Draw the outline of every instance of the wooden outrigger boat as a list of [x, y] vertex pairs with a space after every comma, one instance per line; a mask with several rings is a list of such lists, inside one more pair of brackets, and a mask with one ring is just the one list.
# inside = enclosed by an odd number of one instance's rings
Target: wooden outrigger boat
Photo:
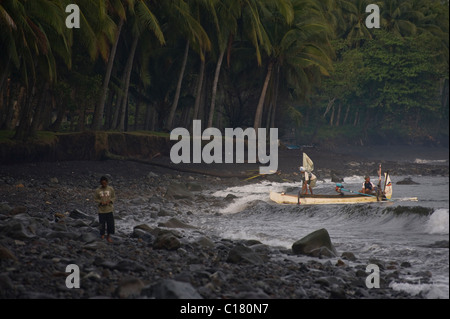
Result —
[[[392, 185], [389, 174], [386, 172], [384, 175], [385, 180], [384, 184], [384, 188], [381, 192], [381, 164], [378, 171], [379, 179], [378, 187], [379, 193], [376, 195], [365, 194], [348, 190], [344, 188], [342, 184], [336, 184], [336, 190], [340, 193], [335, 195], [301, 195], [270, 192], [270, 199], [275, 202], [281, 204], [315, 205], [320, 204], [354, 204], [363, 203], [382, 202], [391, 201], [392, 193]], [[348, 192], [350, 194], [344, 194], [344, 192]]]
[[271, 191], [270, 194], [270, 199], [275, 202], [281, 204], [296, 204], [305, 205], [328, 204], [347, 204], [368, 203], [380, 201], [387, 201], [391, 200], [383, 197], [379, 200], [375, 195], [371, 195], [367, 196], [359, 194], [352, 194], [346, 195], [342, 194], [334, 195], [299, 195], [301, 196], [290, 194], [278, 193]]

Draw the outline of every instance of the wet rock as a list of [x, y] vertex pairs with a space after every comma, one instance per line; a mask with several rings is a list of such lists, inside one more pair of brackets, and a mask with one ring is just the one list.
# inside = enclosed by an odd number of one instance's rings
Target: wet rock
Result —
[[396, 184], [399, 185], [419, 185], [420, 183], [413, 181], [411, 177], [408, 177], [402, 180], [397, 182]]
[[170, 220], [164, 223], [161, 223], [157, 226], [161, 227], [174, 228], [195, 229], [197, 228], [195, 227], [185, 223], [176, 218], [171, 218]]
[[6, 214], [4, 215], [11, 214], [9, 213], [13, 210], [12, 209], [9, 205], [4, 203], [0, 203], [0, 214]]
[[336, 183], [340, 183], [344, 182], [344, 178], [338, 173], [333, 171], [331, 173], [331, 182]]
[[432, 244], [431, 244], [427, 246], [424, 247], [433, 248], [447, 248], [448, 250], [449, 246], [449, 241], [447, 240], [443, 240], [441, 241], [437, 241]]
[[[10, 278], [7, 274], [0, 274], [0, 297], [5, 297], [7, 292], [9, 291], [13, 291], [14, 287], [14, 285], [11, 279]], [[1, 256], [0, 259], [1, 261]]]
[[269, 295], [268, 295], [263, 291], [260, 289], [256, 291], [250, 291], [242, 292], [238, 293], [235, 297], [237, 299], [255, 299], [253, 300], [260, 299], [270, 299]]
[[231, 201], [237, 198], [237, 196], [233, 194], [227, 194], [227, 195], [224, 199], [224, 201]]
[[214, 242], [208, 238], [203, 236], [198, 239], [197, 239], [195, 243], [199, 246], [203, 248], [214, 248], [215, 246]]
[[345, 290], [343, 288], [337, 287], [332, 289], [331, 288], [330, 295], [330, 299], [347, 299]]
[[10, 212], [11, 216], [12, 215], [24, 214], [27, 213], [28, 209], [27, 207], [23, 206], [15, 206]]
[[202, 186], [199, 184], [195, 182], [190, 182], [186, 183], [186, 188], [190, 191], [202, 191]]
[[171, 210], [167, 209], [161, 207], [158, 212], [157, 216], [160, 217], [168, 216], [171, 217], [176, 216], [176, 212]]
[[141, 240], [150, 244], [153, 244], [155, 239], [155, 237], [149, 232], [138, 228], [134, 228], [134, 229], [131, 236], [134, 238], [137, 238]]
[[79, 236], [78, 240], [79, 240], [85, 243], [90, 243], [95, 241], [99, 239], [100, 236], [98, 232], [94, 232], [93, 231], [85, 233], [84, 233]]
[[263, 260], [260, 255], [254, 252], [251, 248], [238, 244], [231, 249], [228, 255], [227, 262], [234, 263], [242, 263], [240, 262], [255, 264], [262, 264]]
[[123, 280], [119, 282], [118, 286], [116, 289], [115, 294], [120, 298], [125, 299], [139, 297], [143, 288], [144, 288], [144, 283], [138, 278], [133, 278], [135, 277], [131, 278], [128, 278]]
[[0, 245], [0, 262], [1, 260], [10, 259], [16, 261], [17, 261], [17, 259], [15, 255], [7, 248], [5, 247]]
[[314, 257], [321, 258], [331, 258], [336, 257], [336, 254], [332, 251], [326, 247], [322, 246], [322, 247], [315, 249], [312, 250], [307, 253], [307, 255]]
[[3, 235], [15, 239], [30, 239], [34, 237], [36, 237], [31, 233], [29, 231], [21, 221], [17, 220], [10, 220], [7, 222], [2, 226], [0, 226], [0, 230]]
[[165, 195], [167, 198], [180, 199], [190, 199], [194, 197], [193, 195], [184, 185], [176, 183], [173, 183], [167, 187], [167, 190]]
[[355, 256], [352, 252], [343, 252], [341, 255], [342, 258], [348, 260], [352, 261], [356, 261], [356, 257]]
[[73, 218], [74, 219], [92, 219], [93, 217], [85, 213], [78, 209], [76, 209], [71, 212], [70, 211], [69, 217]]
[[[336, 250], [332, 243], [327, 230], [323, 228], [315, 231], [311, 233], [299, 240], [295, 242], [292, 246], [292, 250], [294, 254], [305, 255], [310, 255], [314, 251], [323, 247], [325, 247], [334, 256], [338, 255], [337, 254]], [[315, 254], [320, 254], [323, 252], [326, 256], [327, 252], [325, 250], [321, 251], [320, 250], [315, 252]]]
[[154, 248], [157, 249], [176, 250], [181, 247], [181, 243], [179, 239], [173, 234], [169, 232], [161, 232], [157, 236], [153, 245]]
[[134, 272], [141, 272], [146, 270], [146, 267], [143, 265], [137, 262], [130, 260], [121, 260], [113, 266], [113, 269], [116, 269], [123, 272], [129, 272], [127, 271]]
[[201, 295], [197, 291], [190, 283], [177, 281], [169, 279], [164, 279], [153, 285], [142, 290], [142, 295], [143, 295], [157, 299], [203, 299]]

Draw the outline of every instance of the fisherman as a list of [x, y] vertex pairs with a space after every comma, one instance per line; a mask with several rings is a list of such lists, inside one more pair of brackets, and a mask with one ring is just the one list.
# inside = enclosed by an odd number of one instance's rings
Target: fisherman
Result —
[[311, 172], [307, 172], [303, 166], [301, 166], [300, 169], [300, 171], [302, 175], [302, 182], [303, 182], [301, 194], [308, 194], [308, 187], [309, 185], [309, 190], [312, 196], [313, 194], [312, 188], [315, 187], [317, 179], [317, 177]]
[[376, 194], [376, 186], [370, 181], [370, 177], [369, 176], [365, 176], [365, 180], [362, 186], [362, 188], [361, 193], [366, 194], [372, 195]]

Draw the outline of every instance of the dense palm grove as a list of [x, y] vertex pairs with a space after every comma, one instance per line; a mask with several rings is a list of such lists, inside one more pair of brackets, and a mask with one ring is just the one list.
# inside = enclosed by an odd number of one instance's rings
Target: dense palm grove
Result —
[[[291, 135], [304, 142], [341, 134], [347, 139], [364, 143], [369, 141], [388, 142], [394, 137], [411, 143], [417, 138], [431, 142], [448, 141], [449, 1], [433, 0], [185, 0], [0, 0], [0, 129], [14, 132], [14, 139], [27, 140], [39, 131], [130, 130], [168, 131], [179, 126], [190, 128], [193, 119], [201, 119], [203, 127], [279, 127], [281, 135]], [[366, 7], [373, 2], [380, 7], [380, 28], [368, 28]], [[70, 3], [80, 7], [80, 28], [67, 28], [66, 20], [70, 13], [65, 10]]]

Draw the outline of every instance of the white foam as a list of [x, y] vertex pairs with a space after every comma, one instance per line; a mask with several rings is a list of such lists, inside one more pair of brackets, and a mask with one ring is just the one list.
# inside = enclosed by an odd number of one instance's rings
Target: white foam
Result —
[[241, 186], [231, 187], [213, 193], [212, 195], [216, 197], [221, 197], [225, 198], [229, 194], [236, 196], [233, 202], [225, 208], [219, 212], [227, 214], [237, 213], [243, 210], [248, 206], [250, 202], [257, 200], [269, 201], [269, 194], [270, 190], [278, 192], [284, 191], [286, 187], [298, 187], [298, 183], [273, 183], [266, 181], [264, 181], [259, 183]]
[[430, 299], [449, 299], [449, 293], [448, 286], [444, 285], [434, 284], [423, 284], [417, 283], [419, 284], [403, 283], [396, 283], [394, 282], [389, 285], [393, 290], [398, 291], [403, 291], [412, 295], [413, 296], [417, 296], [420, 292], [425, 298]]
[[421, 164], [430, 164], [445, 163], [449, 161], [445, 159], [441, 160], [435, 160], [419, 159], [418, 158], [414, 160], [414, 163]]
[[437, 209], [429, 218], [429, 219], [425, 225], [426, 232], [430, 234], [449, 234], [449, 209]]

